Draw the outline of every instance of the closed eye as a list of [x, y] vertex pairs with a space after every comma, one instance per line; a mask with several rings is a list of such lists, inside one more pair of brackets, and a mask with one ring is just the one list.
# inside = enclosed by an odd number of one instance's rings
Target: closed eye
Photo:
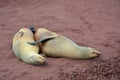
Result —
[[24, 34], [24, 33], [25, 32], [22, 31], [18, 32], [16, 36], [17, 38], [21, 38]]

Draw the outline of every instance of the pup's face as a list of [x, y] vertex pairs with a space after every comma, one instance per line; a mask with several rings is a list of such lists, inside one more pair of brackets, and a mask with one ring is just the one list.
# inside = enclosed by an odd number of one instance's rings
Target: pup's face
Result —
[[14, 39], [14, 40], [18, 40], [24, 37], [28, 37], [33, 36], [33, 34], [31, 30], [27, 28], [22, 28], [15, 34]]
[[18, 31], [19, 36], [20, 35], [22, 34], [19, 34], [20, 33], [23, 33], [25, 37], [26, 36], [30, 36], [34, 34], [33, 33], [30, 29], [26, 28], [23, 28]]

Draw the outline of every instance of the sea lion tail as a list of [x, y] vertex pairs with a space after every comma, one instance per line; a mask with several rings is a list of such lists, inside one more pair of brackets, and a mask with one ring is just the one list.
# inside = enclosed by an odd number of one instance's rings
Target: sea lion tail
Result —
[[44, 42], [55, 38], [57, 36], [50, 36], [39, 40], [35, 42], [26, 42], [31, 45], [36, 45], [36, 44]]

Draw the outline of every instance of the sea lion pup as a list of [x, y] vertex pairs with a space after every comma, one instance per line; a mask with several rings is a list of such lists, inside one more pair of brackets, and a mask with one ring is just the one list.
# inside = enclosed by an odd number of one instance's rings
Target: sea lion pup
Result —
[[26, 28], [23, 28], [19, 30], [14, 36], [12, 45], [12, 49], [17, 57], [26, 63], [36, 65], [41, 65], [45, 63], [45, 58], [38, 54], [39, 50], [39, 46], [37, 45], [31, 45], [26, 42], [31, 41], [35, 41], [33, 36], [34, 36], [32, 31], [30, 29]]
[[39, 43], [42, 53], [43, 53], [47, 56], [56, 57], [65, 57], [73, 59], [88, 59], [96, 57], [100, 55], [100, 52], [96, 50], [93, 48], [80, 46], [75, 43], [69, 39], [61, 35], [54, 32], [52, 32], [44, 28], [39, 28], [35, 33], [35, 37], [37, 41], [35, 42], [28, 42], [29, 44], [34, 45], [38, 43]]

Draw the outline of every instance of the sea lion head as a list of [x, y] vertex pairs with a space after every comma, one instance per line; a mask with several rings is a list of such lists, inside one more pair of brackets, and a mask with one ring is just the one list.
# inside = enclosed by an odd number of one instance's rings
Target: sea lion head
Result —
[[46, 63], [46, 62], [45, 58], [38, 54], [34, 54], [30, 56], [30, 62], [31, 60], [30, 64], [37, 65], [42, 65]]
[[16, 39], [16, 41], [20, 40], [25, 37], [30, 38], [34, 38], [30, 36], [33, 36], [33, 33], [30, 29], [26, 28], [22, 28], [15, 34], [14, 38], [14, 42]]
[[56, 37], [57, 35], [57, 34], [44, 28], [41, 28], [37, 29], [37, 30], [35, 34], [35, 38], [38, 40], [43, 39], [50, 37]]
[[25, 37], [26, 36], [30, 36], [34, 34], [33, 33], [30, 29], [26, 28], [22, 28], [17, 32], [19, 33], [23, 33]]
[[40, 28], [36, 30], [38, 31], [35, 32], [35, 36], [36, 42], [28, 42], [28, 44], [34, 45], [38, 43], [43, 42], [44, 42], [55, 38], [59, 35], [55, 33], [44, 28]]

